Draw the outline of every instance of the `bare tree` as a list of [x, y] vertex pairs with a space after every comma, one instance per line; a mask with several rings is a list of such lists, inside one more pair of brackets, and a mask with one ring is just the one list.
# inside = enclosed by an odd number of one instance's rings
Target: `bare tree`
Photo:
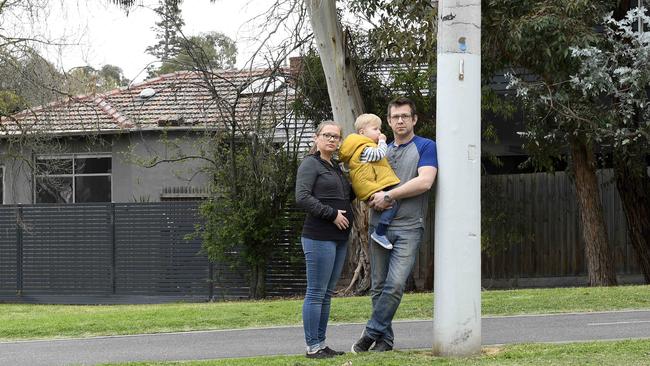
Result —
[[[50, 46], [61, 46], [67, 43], [62, 37], [54, 38], [42, 33], [36, 25], [44, 23], [52, 8], [62, 4], [48, 0], [27, 0], [23, 1], [9, 0], [0, 2], [0, 93], [1, 97], [0, 108], [0, 138], [3, 142], [0, 158], [6, 166], [7, 170], [13, 172], [7, 176], [13, 181], [12, 187], [23, 185], [31, 186], [34, 180], [30, 179], [35, 168], [33, 156], [44, 153], [57, 153], [66, 151], [68, 139], [63, 139], [43, 133], [43, 129], [36, 128], [34, 123], [21, 124], [15, 113], [22, 111], [23, 116], [30, 114], [30, 108], [46, 104], [61, 98], [69, 97], [63, 86], [65, 78], [56, 67], [39, 53], [40, 49]], [[48, 121], [40, 121], [35, 124], [44, 125]], [[17, 194], [13, 191], [8, 194]]]
[[[363, 102], [356, 79], [356, 74], [348, 46], [348, 36], [344, 32], [337, 16], [336, 0], [310, 0], [306, 1], [316, 44], [318, 49], [325, 74], [334, 120], [342, 124], [345, 135], [354, 132], [353, 121], [364, 111]], [[349, 261], [356, 264], [352, 280], [344, 292], [358, 294], [366, 292], [370, 287], [370, 268], [368, 250], [368, 206], [363, 202], [356, 200], [353, 206], [355, 218], [351, 235], [351, 257]]]
[[[247, 62], [244, 70], [217, 70], [203, 48], [191, 46], [181, 29], [177, 29], [187, 69], [191, 70], [194, 86], [201, 90], [201, 109], [209, 112], [207, 122], [183, 134], [183, 139], [164, 139], [166, 154], [150, 150], [151, 154], [138, 162], [148, 167], [190, 160], [199, 160], [204, 162], [203, 172], [212, 178], [211, 196], [199, 209], [206, 222], [196, 233], [203, 238], [203, 247], [211, 260], [233, 264], [237, 267], [249, 269], [250, 278], [250, 296], [254, 298], [264, 297], [266, 269], [276, 250], [276, 244], [285, 233], [289, 218], [286, 211], [293, 190], [298, 161], [307, 146], [302, 141], [311, 138], [314, 129], [293, 113], [293, 102], [295, 98], [295, 75], [283, 65], [290, 54], [304, 45], [311, 37], [303, 31], [305, 16], [297, 16], [292, 24], [288, 19], [306, 10], [298, 1], [287, 8], [271, 8], [263, 18], [265, 30], [259, 33], [267, 34]], [[290, 36], [271, 39], [271, 34], [277, 33], [291, 23]], [[194, 148], [188, 150], [183, 147], [189, 138]], [[278, 23], [266, 23], [267, 17], [278, 19]]]
[[[304, 23], [307, 18], [311, 20], [311, 29], [322, 59], [327, 79], [328, 90], [335, 120], [342, 124], [345, 133], [353, 132], [353, 123], [356, 117], [364, 111], [363, 103], [356, 80], [356, 75], [349, 50], [349, 36], [344, 32], [337, 17], [335, 0], [320, 1], [277, 0], [269, 6], [267, 11], [249, 21], [258, 25], [258, 34], [265, 34], [263, 38], [258, 40], [258, 46], [246, 63], [245, 69], [252, 70], [261, 58], [267, 61], [284, 57], [294, 51], [305, 47], [312, 37]], [[367, 251], [368, 212], [364, 203], [358, 201], [355, 205], [355, 214], [357, 218], [353, 227], [351, 256], [350, 260], [355, 266], [353, 279], [345, 292], [351, 293], [365, 293], [370, 287], [369, 277], [370, 269]], [[228, 127], [232, 134], [229, 140], [231, 154], [235, 153], [236, 126], [232, 125]], [[129, 0], [115, 0], [114, 3], [127, 7], [132, 6], [134, 2]], [[231, 175], [235, 176], [238, 168], [230, 164]], [[205, 82], [209, 85], [209, 78], [206, 72]], [[219, 98], [214, 102], [223, 103]], [[283, 32], [287, 37], [280, 37]], [[199, 66], [198, 70], [207, 68]], [[277, 37], [283, 39], [278, 42]], [[235, 159], [234, 155], [229, 158]]]

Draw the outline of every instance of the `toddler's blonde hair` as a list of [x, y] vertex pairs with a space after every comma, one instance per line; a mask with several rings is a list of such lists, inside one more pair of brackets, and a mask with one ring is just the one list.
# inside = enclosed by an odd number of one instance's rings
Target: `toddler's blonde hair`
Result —
[[357, 133], [362, 129], [367, 127], [370, 125], [374, 125], [381, 126], [382, 121], [381, 120], [378, 116], [374, 114], [366, 113], [367, 114], [362, 114], [358, 116], [354, 124], [354, 127]]

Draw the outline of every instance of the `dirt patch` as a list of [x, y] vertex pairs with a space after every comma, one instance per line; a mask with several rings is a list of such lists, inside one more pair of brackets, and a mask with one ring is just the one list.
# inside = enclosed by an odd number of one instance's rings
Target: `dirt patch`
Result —
[[483, 347], [482, 350], [482, 354], [488, 356], [494, 356], [499, 354], [504, 351], [502, 347]]

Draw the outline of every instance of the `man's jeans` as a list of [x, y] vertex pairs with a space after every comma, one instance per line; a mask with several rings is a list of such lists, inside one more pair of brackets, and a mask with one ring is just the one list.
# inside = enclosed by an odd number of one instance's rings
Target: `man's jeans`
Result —
[[305, 339], [309, 353], [315, 351], [324, 344], [330, 309], [331, 299], [342, 270], [347, 252], [347, 242], [322, 241], [301, 237], [302, 246], [305, 256], [307, 280], [307, 289], [302, 310]]
[[[392, 326], [392, 320], [401, 300], [406, 282], [414, 266], [424, 229], [418, 228], [403, 230], [389, 228], [386, 235], [393, 246], [393, 250], [388, 250], [371, 241], [370, 250], [371, 279], [372, 315], [366, 326], [365, 333], [375, 340], [384, 339], [388, 344], [393, 345], [394, 337]], [[375, 229], [371, 227], [370, 232]]]

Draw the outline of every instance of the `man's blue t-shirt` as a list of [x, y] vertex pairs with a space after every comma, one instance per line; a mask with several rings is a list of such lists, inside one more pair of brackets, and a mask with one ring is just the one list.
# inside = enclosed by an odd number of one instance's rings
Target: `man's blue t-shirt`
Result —
[[[396, 175], [400, 178], [400, 183], [398, 186], [403, 184], [413, 178], [418, 176], [418, 168], [425, 166], [429, 166], [438, 167], [436, 143], [434, 141], [418, 136], [414, 136], [412, 140], [404, 144], [397, 146], [392, 141], [388, 146], [387, 158]], [[400, 206], [394, 219], [391, 221], [390, 228], [408, 229], [424, 227], [424, 221], [428, 204], [428, 191], [416, 196], [407, 198], [400, 201]], [[377, 226], [380, 214], [373, 210], [371, 217], [371, 225]]]

